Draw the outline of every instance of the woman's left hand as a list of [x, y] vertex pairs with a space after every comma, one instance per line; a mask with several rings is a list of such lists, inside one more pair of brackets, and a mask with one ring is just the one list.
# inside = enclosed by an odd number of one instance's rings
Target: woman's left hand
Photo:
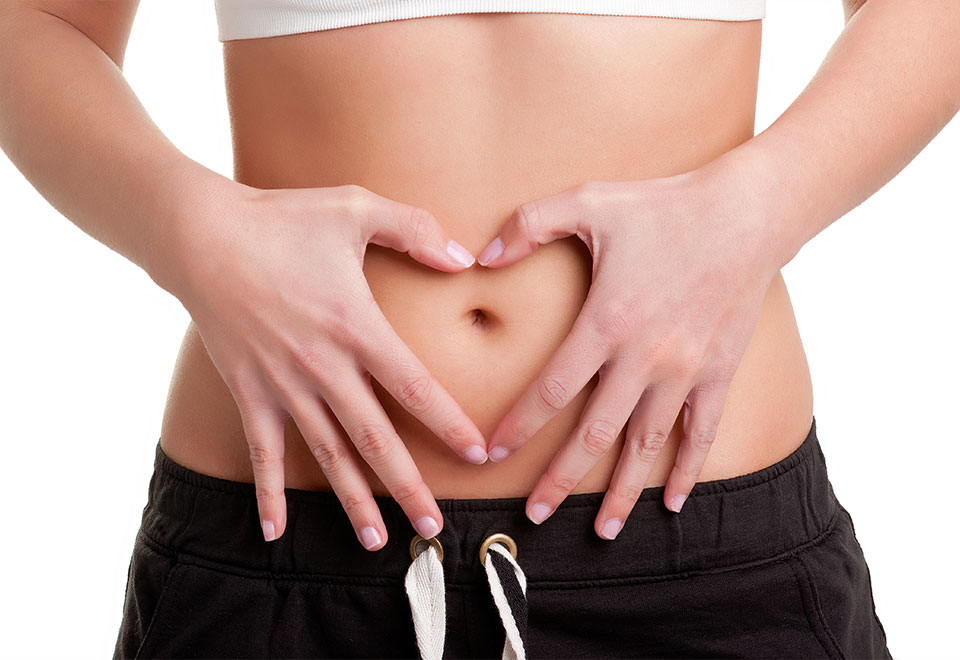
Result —
[[716, 434], [728, 388], [755, 327], [768, 285], [779, 269], [778, 250], [768, 247], [770, 236], [746, 179], [712, 167], [670, 177], [628, 182], [591, 182], [517, 207], [498, 237], [481, 254], [477, 262], [492, 268], [509, 266], [554, 239], [576, 235], [588, 246], [593, 258], [591, 288], [570, 333], [541, 372], [500, 422], [487, 444], [490, 460], [503, 460], [568, 405], [599, 370], [599, 382], [570, 438], [553, 459], [527, 501], [527, 516], [537, 524], [551, 514], [615, 441], [626, 422], [625, 443], [594, 525], [599, 536], [612, 539], [619, 531], [646, 484], [652, 466], [685, 403], [682, 440], [664, 491], [664, 505], [677, 512], [695, 484]]

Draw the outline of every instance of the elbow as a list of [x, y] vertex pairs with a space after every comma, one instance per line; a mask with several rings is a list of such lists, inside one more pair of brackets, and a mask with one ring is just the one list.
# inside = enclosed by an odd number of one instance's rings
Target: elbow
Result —
[[115, 39], [110, 35], [98, 34], [90, 29], [90, 27], [67, 16], [51, 12], [41, 8], [36, 10], [54, 20], [62, 22], [82, 35], [99, 48], [118, 68], [122, 70], [126, 47], [126, 34], [119, 39]]
[[67, 27], [82, 35], [106, 55], [121, 70], [133, 20], [140, 0], [115, 0], [108, 2], [93, 0], [73, 0], [56, 3], [37, 0], [0, 0], [0, 44], [8, 41], [7, 37], [19, 32], [21, 36], [27, 31], [51, 29], [58, 24], [61, 28]]

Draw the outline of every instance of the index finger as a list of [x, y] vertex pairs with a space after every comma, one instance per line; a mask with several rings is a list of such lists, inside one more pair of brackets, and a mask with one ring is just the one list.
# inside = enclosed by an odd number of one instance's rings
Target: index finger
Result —
[[568, 334], [546, 365], [496, 427], [488, 445], [488, 453], [491, 461], [501, 461], [520, 447], [571, 402], [579, 393], [607, 359], [610, 350], [602, 333], [597, 329], [588, 312], [590, 295]]
[[327, 388], [321, 394], [363, 459], [368, 463], [403, 510], [417, 531], [425, 538], [435, 536], [442, 528], [442, 516], [434, 497], [421, 475], [408, 451], [379, 402], [370, 382], [358, 372], [352, 371], [339, 377], [337, 386]]
[[455, 452], [471, 463], [481, 464], [487, 461], [486, 440], [481, 432], [444, 387], [437, 381], [413, 352], [397, 335], [378, 307], [374, 305], [374, 317], [366, 322], [364, 336], [357, 349], [358, 354], [366, 369], [406, 410], [420, 421]]

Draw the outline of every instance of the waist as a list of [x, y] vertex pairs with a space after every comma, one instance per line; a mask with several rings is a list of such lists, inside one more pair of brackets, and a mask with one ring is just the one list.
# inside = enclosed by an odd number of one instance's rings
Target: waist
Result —
[[[458, 285], [454, 279], [418, 288], [386, 266], [367, 269], [368, 280], [386, 316], [398, 334], [487, 436], [560, 344], [578, 312], [588, 283], [565, 248], [556, 248], [556, 255], [530, 260], [531, 272], [514, 275], [512, 290], [517, 299], [484, 305], [491, 318], [487, 327], [478, 327], [468, 318], [479, 294], [474, 284]], [[808, 429], [813, 407], [810, 375], [784, 281], [778, 273], [771, 283], [756, 327], [728, 391], [716, 439], [701, 473], [702, 480], [723, 478], [746, 473], [776, 462], [798, 446]], [[201, 473], [252, 483], [253, 474], [239, 410], [191, 322], [185, 335], [169, 394], [161, 432], [161, 445], [174, 460]], [[527, 495], [574, 428], [598, 380], [594, 377], [573, 401], [506, 461], [475, 466], [461, 459], [397, 403], [373, 380], [374, 391], [435, 497], [503, 497]], [[285, 437], [285, 477], [287, 486], [308, 490], [331, 489], [293, 420], [287, 422]], [[623, 430], [614, 445], [573, 492], [592, 492], [606, 489], [623, 442]], [[664, 485], [682, 435], [682, 416], [678, 416], [647, 485]], [[551, 276], [568, 284], [539, 299], [534, 292], [543, 278]], [[388, 493], [373, 471], [361, 461], [374, 494]], [[420, 273], [428, 279], [440, 274]], [[510, 278], [509, 268], [499, 274]]]
[[[506, 533], [518, 543], [518, 558], [531, 585], [547, 588], [575, 587], [596, 580], [643, 580], [681, 573], [714, 572], [753, 562], [768, 561], [814, 542], [835, 525], [841, 510], [828, 478], [825, 460], [816, 431], [816, 421], [811, 418], [797, 448], [780, 460], [760, 470], [732, 478], [699, 482], [678, 517], [662, 505], [662, 488], [650, 488], [642, 493], [627, 524], [615, 542], [605, 541], [592, 532], [592, 522], [604, 493], [582, 493], [569, 496], [543, 525], [533, 525], [524, 514], [525, 498], [438, 499], [445, 525], [437, 537], [444, 550], [443, 566], [447, 583], [483, 587], [485, 579], [477, 550], [489, 534]], [[287, 489], [288, 519], [296, 533], [283, 535], [276, 543], [265, 544], [260, 533], [254, 486], [196, 473], [171, 460], [158, 445], [140, 536], [157, 551], [177, 554], [184, 563], [247, 575], [298, 577], [331, 582], [400, 585], [411, 560], [407, 548], [414, 534], [400, 506], [388, 496], [376, 497], [391, 540], [380, 553], [360, 552], [348, 518], [333, 493]]]

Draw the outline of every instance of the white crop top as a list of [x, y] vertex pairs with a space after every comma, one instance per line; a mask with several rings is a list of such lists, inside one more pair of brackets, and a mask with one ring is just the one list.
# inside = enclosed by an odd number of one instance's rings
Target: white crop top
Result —
[[481, 12], [512, 12], [567, 13], [630, 16], [648, 16], [729, 21], [761, 20], [765, 15], [765, 0], [214, 0], [218, 24], [220, 41], [257, 38], [301, 33], [410, 18]]

